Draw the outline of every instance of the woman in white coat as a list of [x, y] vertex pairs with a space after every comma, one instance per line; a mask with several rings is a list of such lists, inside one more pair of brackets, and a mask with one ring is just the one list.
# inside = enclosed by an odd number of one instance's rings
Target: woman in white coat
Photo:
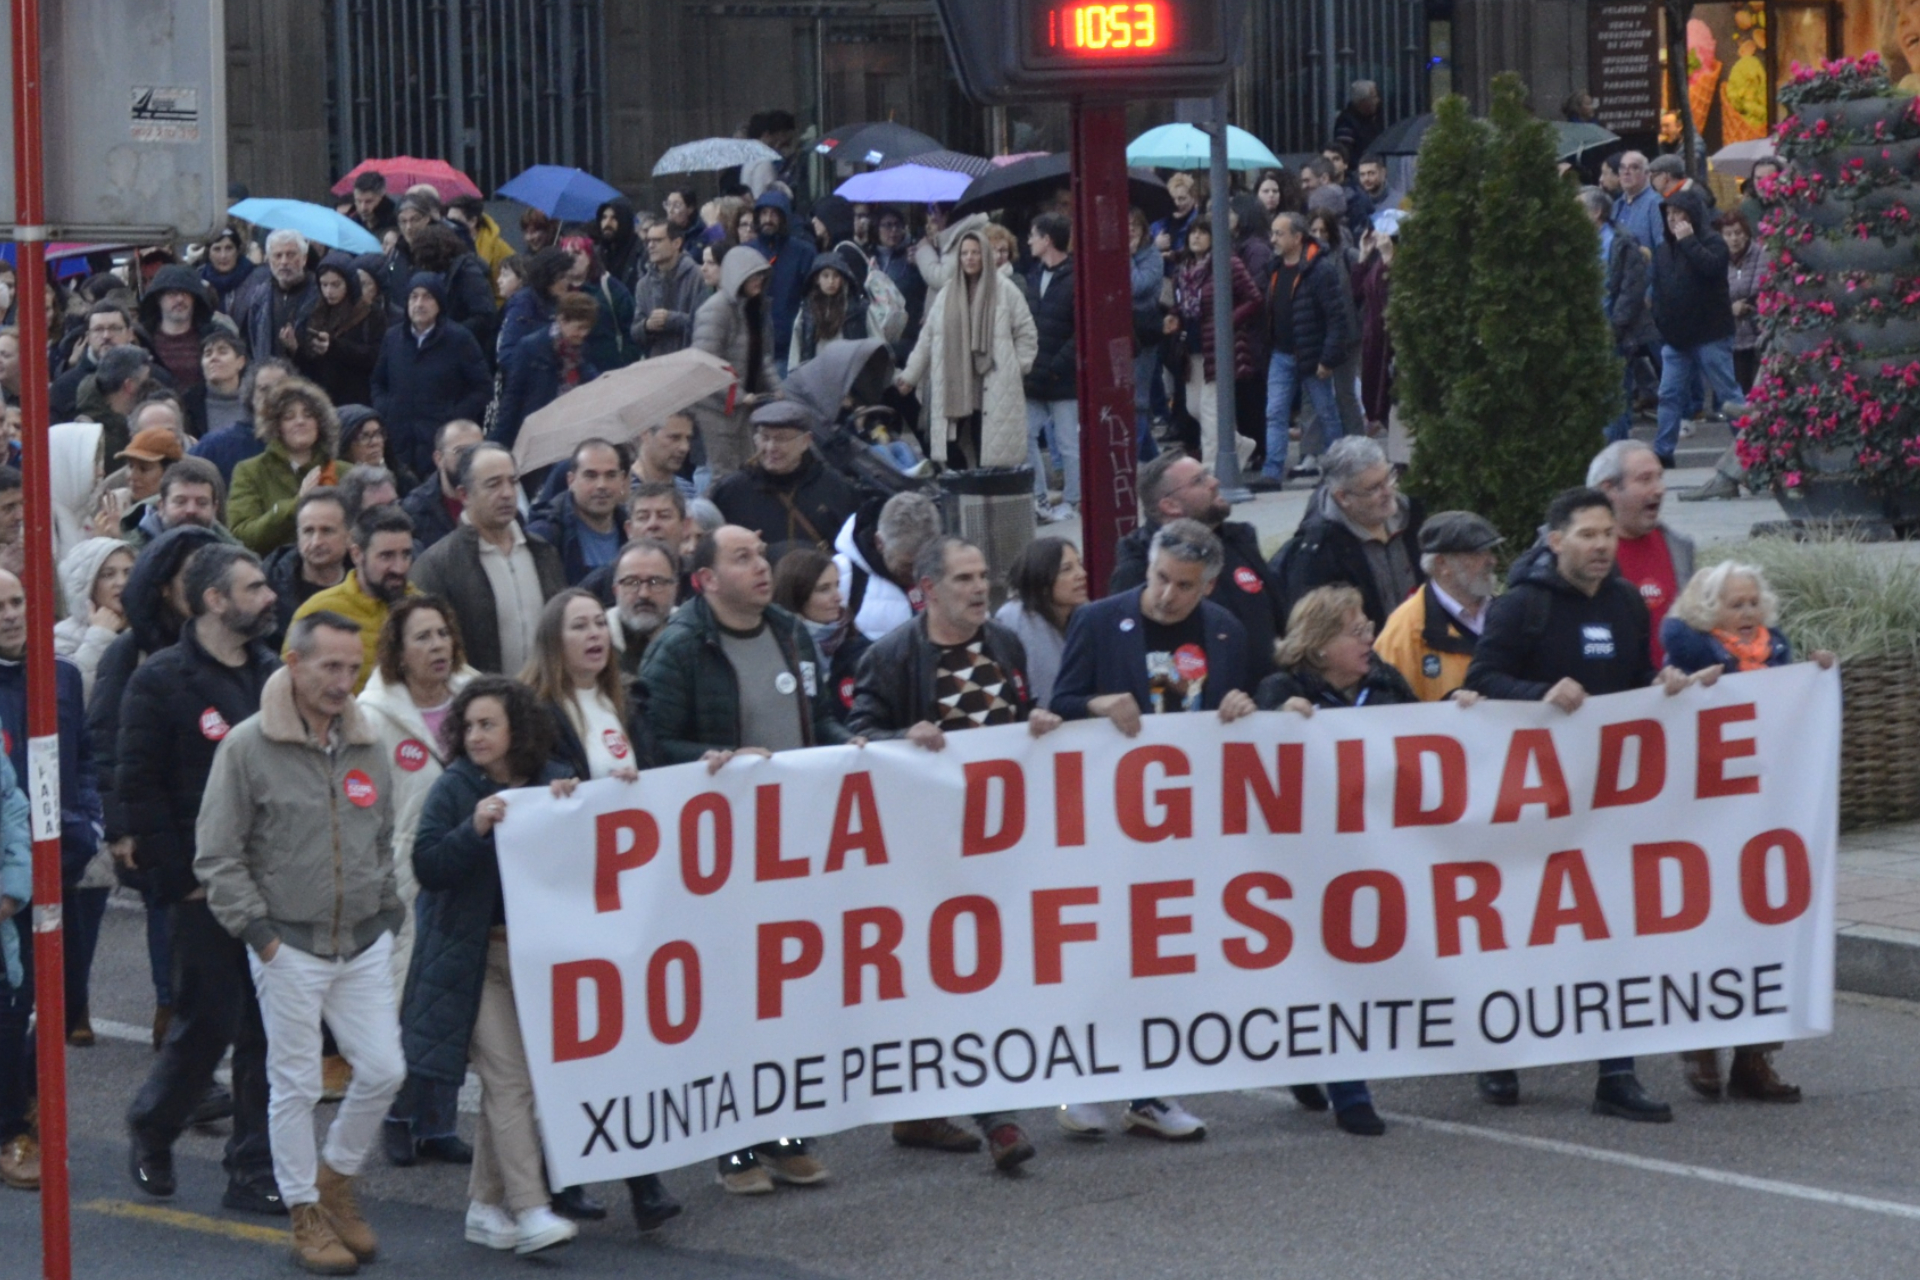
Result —
[[94, 494], [104, 474], [103, 426], [92, 422], [69, 422], [51, 426], [48, 452], [54, 525], [54, 551], [57, 565], [74, 546], [91, 536], [95, 505]]
[[1027, 455], [1027, 422], [1023, 378], [1037, 355], [1037, 332], [1030, 314], [1012, 283], [994, 269], [992, 251], [983, 230], [970, 230], [959, 236], [954, 278], [928, 306], [925, 325], [897, 385], [906, 394], [925, 383], [934, 455], [938, 459], [946, 441], [957, 439], [969, 466], [1009, 467], [1022, 465]]
[[[417, 934], [413, 908], [419, 889], [413, 870], [412, 849], [425, 799], [448, 761], [441, 730], [456, 693], [479, 673], [468, 667], [453, 610], [437, 596], [407, 596], [392, 606], [377, 642], [377, 665], [358, 701], [389, 760], [394, 818], [393, 856], [397, 891], [407, 911], [393, 946], [393, 977], [397, 994], [403, 990]], [[457, 1137], [458, 1091], [410, 1077], [382, 1128], [388, 1159], [404, 1167], [423, 1153], [459, 1160], [467, 1145]]]
[[122, 594], [134, 560], [134, 550], [118, 538], [96, 537], [80, 541], [60, 560], [60, 579], [69, 615], [55, 626], [55, 654], [71, 659], [82, 673], [84, 694], [90, 699], [96, 672], [103, 653], [129, 624], [122, 603]]

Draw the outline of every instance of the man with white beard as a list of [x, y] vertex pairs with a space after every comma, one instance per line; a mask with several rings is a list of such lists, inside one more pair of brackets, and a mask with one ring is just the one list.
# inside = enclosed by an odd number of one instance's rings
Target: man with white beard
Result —
[[1504, 539], [1486, 519], [1467, 511], [1437, 513], [1427, 519], [1420, 532], [1421, 566], [1428, 582], [1393, 611], [1375, 642], [1375, 653], [1399, 671], [1423, 702], [1446, 699], [1462, 686], [1496, 589], [1495, 550]]
[[664, 542], [651, 538], [639, 538], [627, 543], [621, 550], [614, 565], [615, 607], [609, 614], [622, 671], [629, 677], [637, 676], [646, 647], [663, 626], [675, 606], [679, 581], [678, 554]]

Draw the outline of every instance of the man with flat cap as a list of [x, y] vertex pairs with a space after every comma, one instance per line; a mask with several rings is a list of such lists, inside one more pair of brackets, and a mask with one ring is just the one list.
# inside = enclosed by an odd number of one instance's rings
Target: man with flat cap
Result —
[[845, 477], [825, 465], [811, 448], [815, 415], [796, 401], [777, 397], [760, 404], [752, 413], [754, 457], [746, 466], [715, 483], [710, 496], [727, 522], [756, 532], [768, 545], [772, 560], [796, 546], [808, 546], [831, 553], [834, 535], [860, 505], [859, 497]]
[[1393, 610], [1375, 643], [1375, 653], [1399, 671], [1422, 701], [1447, 699], [1463, 684], [1496, 587], [1495, 550], [1504, 539], [1481, 515], [1453, 510], [1430, 516], [1420, 530], [1421, 567], [1427, 578], [1425, 585]]

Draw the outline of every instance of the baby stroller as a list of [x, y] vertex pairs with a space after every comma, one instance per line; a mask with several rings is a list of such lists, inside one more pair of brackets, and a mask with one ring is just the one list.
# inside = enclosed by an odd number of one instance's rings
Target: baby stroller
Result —
[[883, 498], [902, 492], [929, 489], [935, 468], [926, 459], [913, 433], [882, 400], [896, 373], [893, 358], [885, 342], [879, 339], [831, 341], [820, 346], [814, 359], [794, 369], [783, 384], [782, 395], [806, 407], [815, 416], [814, 447], [823, 460], [865, 493]]

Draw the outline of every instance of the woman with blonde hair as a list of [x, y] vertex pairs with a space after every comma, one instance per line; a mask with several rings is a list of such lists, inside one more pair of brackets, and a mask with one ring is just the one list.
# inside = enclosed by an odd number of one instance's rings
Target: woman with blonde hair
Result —
[[[1710, 683], [1720, 674], [1736, 674], [1786, 665], [1793, 661], [1791, 644], [1777, 629], [1778, 601], [1759, 567], [1730, 560], [1696, 572], [1676, 600], [1663, 623], [1660, 636], [1668, 664], [1689, 675], [1704, 672], [1703, 683]], [[1778, 1104], [1799, 1102], [1802, 1090], [1776, 1075], [1769, 1056], [1781, 1047], [1779, 1043], [1736, 1047], [1724, 1083], [1725, 1097]], [[1716, 1101], [1722, 1097], [1723, 1082], [1716, 1048], [1682, 1052], [1683, 1076], [1697, 1094]], [[1833, 653], [1816, 649], [1810, 658], [1824, 670], [1836, 662]]]
[[[1263, 710], [1284, 710], [1311, 717], [1316, 710], [1411, 704], [1419, 701], [1402, 675], [1373, 651], [1374, 626], [1365, 614], [1361, 592], [1350, 586], [1323, 586], [1308, 593], [1296, 603], [1288, 619], [1285, 637], [1275, 647], [1275, 664], [1280, 669], [1264, 678], [1256, 693], [1256, 705]], [[1317, 1086], [1294, 1086], [1293, 1095], [1309, 1110], [1325, 1110], [1331, 1100], [1337, 1125], [1344, 1131], [1361, 1136], [1379, 1136], [1386, 1126], [1374, 1109], [1369, 1088], [1364, 1081], [1328, 1083], [1324, 1094]], [[1452, 698], [1464, 707], [1479, 701], [1479, 695], [1461, 689]]]
[[301, 496], [317, 485], [333, 485], [337, 479], [335, 462], [340, 428], [334, 406], [321, 387], [304, 378], [287, 377], [265, 394], [255, 427], [256, 437], [265, 444], [264, 452], [235, 466], [228, 501], [229, 529], [248, 548], [263, 556], [294, 540], [297, 505]]

